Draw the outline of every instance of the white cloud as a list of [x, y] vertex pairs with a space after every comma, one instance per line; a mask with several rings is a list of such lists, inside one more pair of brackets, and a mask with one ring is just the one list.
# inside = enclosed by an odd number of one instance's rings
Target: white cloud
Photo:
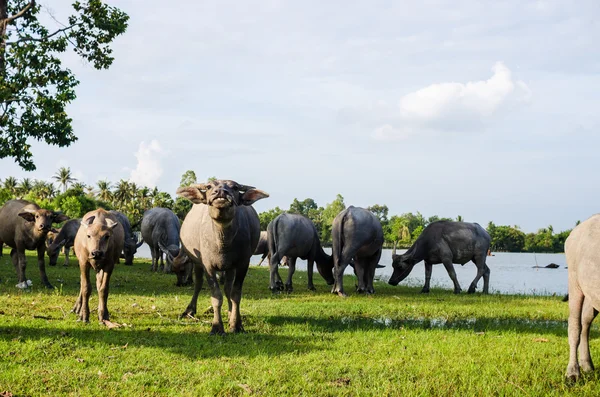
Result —
[[492, 116], [511, 103], [525, 103], [530, 101], [532, 94], [527, 84], [522, 81], [514, 79], [510, 70], [502, 62], [498, 62], [492, 68], [493, 74], [489, 79], [464, 83], [458, 83], [454, 82], [433, 84], [403, 96], [398, 103], [398, 111], [395, 122], [398, 126], [386, 124], [376, 129], [372, 135], [376, 140], [384, 140], [405, 139], [410, 136], [429, 131], [447, 131], [462, 132], [475, 129], [480, 130], [491, 120]]
[[147, 145], [143, 140], [140, 144], [138, 150], [135, 154], [137, 161], [137, 169], [131, 170], [130, 181], [143, 186], [155, 187], [164, 170], [161, 165], [161, 159], [164, 155], [164, 151], [157, 140], [153, 140]]

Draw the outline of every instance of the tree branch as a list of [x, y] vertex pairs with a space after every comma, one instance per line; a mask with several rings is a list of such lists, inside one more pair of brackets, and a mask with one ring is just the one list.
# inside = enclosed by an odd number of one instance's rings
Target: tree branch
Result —
[[7, 25], [16, 19], [17, 19], [23, 16], [28, 10], [34, 6], [35, 6], [35, 0], [31, 0], [23, 9], [16, 14], [13, 15], [7, 18], [4, 22]]
[[6, 42], [6, 45], [11, 45], [18, 44], [18, 43], [31, 41], [40, 42], [44, 41], [60, 33], [64, 32], [73, 28], [74, 27], [82, 25], [80, 24], [82, 23], [78, 23], [74, 24], [58, 30], [46, 36], [40, 38], [28, 37], [24, 37], [18, 40], [11, 42]]

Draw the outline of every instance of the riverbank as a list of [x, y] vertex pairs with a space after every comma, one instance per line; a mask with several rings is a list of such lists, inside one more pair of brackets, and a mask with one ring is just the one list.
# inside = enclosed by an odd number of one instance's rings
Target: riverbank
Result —
[[[192, 287], [177, 288], [173, 275], [150, 274], [148, 260], [137, 260], [132, 267], [118, 266], [112, 278], [109, 304], [112, 320], [124, 327], [109, 330], [95, 322], [80, 324], [70, 312], [79, 290], [79, 271], [73, 259], [71, 267], [46, 268], [50, 279], [57, 287], [55, 291], [41, 290], [34, 257], [29, 255], [27, 274], [34, 284], [31, 291], [17, 291], [14, 270], [5, 251], [0, 264], [0, 392], [9, 391], [15, 395], [190, 395], [437, 395], [596, 395], [600, 381], [597, 372], [572, 388], [564, 385], [563, 377], [568, 358], [566, 321], [569, 308], [556, 297], [513, 295], [454, 295], [448, 290], [435, 289], [428, 295], [419, 294], [420, 287], [392, 287], [384, 283], [376, 283], [374, 296], [360, 296], [353, 292], [354, 277], [345, 277], [345, 285], [350, 295], [346, 300], [332, 295], [322, 279], [315, 274], [316, 293], [306, 290], [306, 272], [297, 272], [294, 278], [295, 292], [273, 296], [268, 290], [268, 270], [264, 267], [252, 267], [246, 280], [241, 308], [246, 334], [208, 337], [212, 315], [204, 312], [211, 304], [206, 288], [199, 295], [197, 319], [178, 319], [192, 295]], [[593, 327], [591, 344], [592, 356], [599, 357], [598, 330]], [[90, 301], [92, 308], [98, 304], [95, 290]], [[280, 273], [284, 278], [288, 272], [284, 267]]]

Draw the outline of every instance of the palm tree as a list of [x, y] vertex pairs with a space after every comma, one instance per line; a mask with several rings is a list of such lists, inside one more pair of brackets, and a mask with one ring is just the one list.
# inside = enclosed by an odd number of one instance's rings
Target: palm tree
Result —
[[130, 195], [130, 191], [129, 182], [125, 180], [120, 180], [116, 187], [115, 191], [114, 192], [114, 197], [116, 204], [120, 205], [121, 207], [125, 203], [130, 200], [131, 196]]
[[21, 197], [25, 195], [31, 191], [33, 187], [33, 185], [30, 179], [28, 178], [24, 178], [18, 187], [18, 192]]
[[63, 186], [63, 193], [66, 192], [68, 185], [69, 184], [76, 181], [76, 179], [72, 176], [71, 171], [69, 167], [61, 167], [58, 171], [52, 178], [57, 181], [57, 182]]
[[85, 183], [81, 182], [77, 182], [73, 184], [72, 184], [71, 188], [83, 191], [87, 188], [87, 185]]
[[113, 196], [113, 195], [110, 189], [111, 189], [111, 183], [105, 180], [103, 181], [99, 181], [97, 182], [98, 190], [97, 196], [99, 200], [106, 202], [110, 202], [112, 200]]
[[3, 184], [4, 188], [8, 190], [14, 195], [17, 193], [18, 189], [18, 182], [16, 178], [11, 176], [5, 179]]

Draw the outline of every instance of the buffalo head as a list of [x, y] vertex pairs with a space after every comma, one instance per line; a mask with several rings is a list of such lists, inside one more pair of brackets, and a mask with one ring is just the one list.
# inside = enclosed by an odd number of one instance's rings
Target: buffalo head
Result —
[[88, 254], [88, 260], [90, 264], [96, 271], [101, 270], [110, 245], [111, 239], [113, 235], [113, 230], [119, 223], [107, 218], [104, 222], [98, 222], [94, 223], [96, 216], [90, 216], [89, 218], [82, 220], [81, 224], [85, 231], [85, 237], [83, 243], [87, 250]]
[[47, 210], [45, 209], [38, 209], [27, 206], [25, 206], [18, 215], [25, 220], [35, 236], [41, 236], [46, 234], [51, 231], [53, 223], [60, 223], [69, 219], [69, 217], [61, 213]]

